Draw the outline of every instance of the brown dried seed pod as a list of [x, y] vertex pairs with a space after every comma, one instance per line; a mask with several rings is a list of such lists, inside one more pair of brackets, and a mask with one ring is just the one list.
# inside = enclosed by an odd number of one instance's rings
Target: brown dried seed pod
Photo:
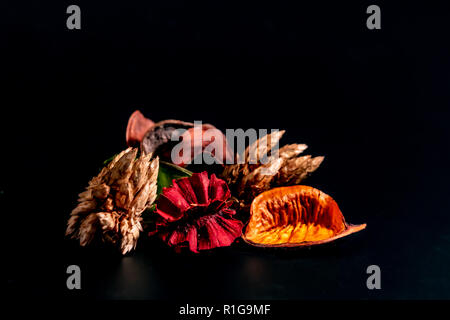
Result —
[[177, 130], [187, 130], [194, 127], [193, 123], [170, 119], [158, 122], [147, 131], [143, 137], [141, 144], [141, 148], [142, 152], [146, 154], [150, 153], [154, 153], [159, 155], [162, 160], [167, 160], [168, 156], [170, 159], [170, 154], [171, 148], [175, 143], [171, 141], [172, 134]]
[[336, 202], [328, 195], [317, 189], [307, 186], [299, 185], [295, 186], [274, 188], [261, 194], [252, 201], [250, 212], [250, 219], [242, 237], [246, 242], [256, 246], [269, 247], [289, 247], [310, 246], [329, 242], [366, 228], [366, 224], [356, 225], [347, 224]]
[[[225, 163], [228, 158], [232, 159], [232, 152], [229, 148], [225, 137], [221, 131], [209, 124], [203, 124], [197, 127], [193, 123], [176, 120], [165, 120], [157, 123], [148, 130], [144, 136], [141, 143], [141, 149], [144, 154], [152, 153], [159, 156], [162, 160], [174, 163], [180, 166], [184, 166], [188, 164], [201, 153], [208, 152], [208, 146], [213, 143], [218, 146], [212, 155], [220, 163]], [[172, 156], [172, 149], [180, 142], [184, 150], [190, 150], [190, 156], [181, 155]], [[179, 130], [180, 140], [173, 141], [172, 138], [178, 129]]]

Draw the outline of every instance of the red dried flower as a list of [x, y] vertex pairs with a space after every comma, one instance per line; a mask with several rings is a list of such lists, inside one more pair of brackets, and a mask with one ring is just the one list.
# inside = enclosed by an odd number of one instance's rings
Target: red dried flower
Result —
[[227, 201], [231, 195], [228, 187], [224, 180], [218, 178], [212, 173], [210, 180], [206, 171], [201, 173], [194, 173], [191, 177], [174, 180], [171, 187], [163, 189], [156, 204], [156, 211], [161, 218], [157, 225], [157, 232], [163, 241], [178, 250], [186, 246], [192, 251], [197, 253], [201, 250], [206, 250], [231, 245], [235, 239], [241, 235], [243, 223], [232, 216], [237, 212], [229, 208]]

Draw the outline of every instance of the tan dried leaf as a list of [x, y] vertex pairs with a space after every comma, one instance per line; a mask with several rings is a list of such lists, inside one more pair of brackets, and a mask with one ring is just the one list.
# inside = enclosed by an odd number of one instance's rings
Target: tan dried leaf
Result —
[[79, 240], [82, 246], [88, 245], [97, 236], [104, 241], [117, 245], [122, 253], [125, 254], [135, 248], [142, 227], [140, 222], [142, 212], [153, 203], [156, 198], [159, 161], [157, 157], [153, 159], [151, 154], [143, 155], [136, 159], [138, 149], [128, 148], [117, 155], [96, 177], [92, 178], [85, 191], [79, 194], [78, 204], [71, 214], [66, 231], [66, 235]]
[[274, 187], [292, 185], [298, 184], [306, 178], [319, 167], [325, 157], [298, 156], [307, 149], [307, 145], [303, 144], [291, 144], [275, 149], [279, 142], [285, 131], [276, 131], [259, 139], [247, 148], [244, 154], [244, 159], [243, 163], [239, 163], [237, 157], [236, 164], [226, 165], [221, 175], [230, 187], [232, 193], [238, 200], [241, 207], [248, 207], [251, 202], [257, 195]]

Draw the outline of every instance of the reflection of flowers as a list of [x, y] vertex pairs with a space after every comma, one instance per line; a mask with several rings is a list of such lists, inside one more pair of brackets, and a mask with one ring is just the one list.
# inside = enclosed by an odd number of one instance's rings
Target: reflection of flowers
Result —
[[156, 204], [156, 211], [160, 217], [157, 227], [157, 232], [163, 241], [177, 250], [187, 246], [193, 252], [231, 245], [235, 239], [241, 235], [243, 223], [233, 217], [235, 211], [229, 208], [227, 201], [231, 195], [226, 183], [212, 174], [210, 180], [206, 171], [201, 173], [194, 173], [191, 177], [174, 180], [172, 186], [164, 189]]

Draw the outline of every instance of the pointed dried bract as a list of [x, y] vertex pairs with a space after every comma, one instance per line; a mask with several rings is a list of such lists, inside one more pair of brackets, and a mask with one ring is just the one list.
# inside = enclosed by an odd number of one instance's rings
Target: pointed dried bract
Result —
[[137, 148], [128, 148], [116, 156], [96, 177], [92, 178], [85, 191], [79, 194], [78, 205], [72, 212], [67, 226], [66, 235], [79, 240], [81, 246], [87, 245], [97, 236], [104, 241], [118, 246], [123, 255], [135, 248], [139, 234], [142, 230], [141, 222], [141, 213], [155, 201], [157, 193], [157, 180], [159, 165], [158, 158], [152, 159], [152, 154], [142, 155], [136, 160]]
[[263, 137], [256, 141], [245, 150], [244, 159], [236, 159], [237, 164], [226, 165], [221, 176], [227, 183], [232, 191], [233, 196], [237, 199], [241, 207], [248, 207], [253, 199], [261, 193], [274, 187], [281, 186], [295, 185], [302, 181], [318, 168], [325, 157], [312, 157], [309, 155], [299, 156], [308, 146], [304, 144], [292, 144], [284, 146], [279, 149], [275, 148], [278, 144], [285, 131], [275, 131]]

